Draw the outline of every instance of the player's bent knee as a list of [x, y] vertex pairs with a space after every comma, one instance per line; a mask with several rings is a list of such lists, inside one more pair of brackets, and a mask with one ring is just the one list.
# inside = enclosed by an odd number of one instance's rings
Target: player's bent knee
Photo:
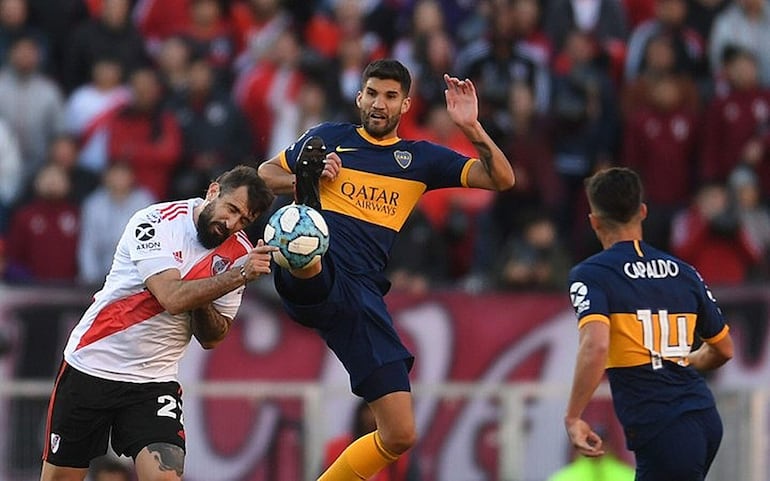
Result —
[[44, 461], [40, 481], [83, 481], [85, 478], [87, 473], [87, 469], [61, 467], [53, 465]]
[[414, 428], [405, 428], [386, 431], [380, 431], [380, 436], [384, 446], [388, 451], [399, 455], [404, 453], [410, 449], [417, 442], [417, 434]]

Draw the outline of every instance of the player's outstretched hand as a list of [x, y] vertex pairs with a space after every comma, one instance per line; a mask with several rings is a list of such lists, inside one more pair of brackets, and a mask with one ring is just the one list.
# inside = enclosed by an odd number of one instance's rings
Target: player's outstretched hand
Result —
[[262, 239], [259, 239], [256, 246], [248, 253], [245, 265], [245, 271], [247, 280], [250, 281], [255, 279], [261, 275], [268, 274], [271, 272], [270, 266], [272, 255], [271, 253], [279, 249], [276, 247], [266, 245]]
[[448, 113], [455, 124], [461, 127], [466, 126], [471, 126], [478, 120], [478, 100], [475, 87], [470, 79], [461, 80], [456, 77], [451, 77], [447, 74], [444, 74], [444, 78], [447, 88], [445, 92]]
[[565, 420], [565, 426], [569, 437], [572, 444], [579, 453], [589, 457], [596, 457], [604, 454], [602, 447], [603, 442], [600, 436], [591, 429], [590, 425], [581, 419], [575, 419], [573, 420]]
[[340, 172], [342, 164], [341, 159], [336, 152], [331, 152], [326, 155], [325, 161], [324, 168], [321, 174], [321, 178], [329, 181], [333, 181], [336, 179]]

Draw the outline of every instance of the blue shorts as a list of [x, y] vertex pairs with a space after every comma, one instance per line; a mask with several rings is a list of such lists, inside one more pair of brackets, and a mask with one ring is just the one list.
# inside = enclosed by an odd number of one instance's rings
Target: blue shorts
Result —
[[335, 269], [333, 261], [327, 256], [322, 259], [323, 267], [321, 274], [310, 279], [298, 279], [282, 268], [276, 268], [274, 272], [275, 286], [290, 317], [300, 324], [316, 329], [341, 362], [349, 374], [352, 391], [370, 402], [388, 393], [410, 390], [408, 374], [415, 359], [400, 340], [384, 302], [382, 287], [366, 276], [357, 276], [340, 269]]
[[672, 421], [651, 440], [635, 450], [636, 464], [636, 481], [703, 481], [716, 454], [722, 438], [723, 429], [721, 419], [715, 407], [707, 409], [687, 412]]

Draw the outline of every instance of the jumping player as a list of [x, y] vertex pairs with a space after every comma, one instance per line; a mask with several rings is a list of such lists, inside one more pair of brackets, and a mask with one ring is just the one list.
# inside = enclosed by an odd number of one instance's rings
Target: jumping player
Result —
[[83, 481], [91, 460], [106, 453], [110, 437], [115, 452], [134, 458], [138, 481], [180, 481], [184, 466], [185, 438], [182, 417], [182, 391], [177, 379], [178, 363], [193, 335], [206, 350], [212, 348], [224, 338], [239, 307], [246, 283], [270, 271], [270, 252], [276, 249], [259, 243], [255, 249], [242, 230], [270, 206], [275, 197], [251, 166], [239, 166], [223, 174], [209, 186], [206, 198], [156, 204], [140, 211], [131, 218], [117, 246], [112, 267], [103, 287], [72, 332], [64, 352], [64, 359], [51, 396], [46, 429], [41, 481]]
[[[586, 457], [603, 455], [602, 440], [581, 417], [606, 369], [616, 413], [624, 429], [628, 449], [636, 453], [636, 481], [703, 481], [722, 438], [722, 424], [711, 392], [699, 372], [718, 368], [733, 356], [733, 343], [721, 312], [700, 275], [688, 264], [643, 242], [642, 223], [648, 211], [642, 200], [642, 186], [637, 174], [628, 168], [611, 168], [597, 173], [585, 182], [590, 208], [589, 221], [604, 250], [574, 267], [570, 274], [570, 297], [577, 314], [580, 342], [572, 388], [565, 418], [566, 429], [573, 446]], [[693, 351], [697, 336], [704, 342]]]
[[425, 190], [459, 186], [501, 190], [513, 187], [514, 175], [510, 163], [478, 122], [477, 93], [471, 81], [445, 76], [447, 109], [451, 118], [478, 150], [478, 158], [471, 158], [428, 142], [402, 140], [396, 135], [401, 116], [409, 110], [411, 77], [406, 68], [394, 59], [373, 61], [363, 72], [361, 89], [355, 97], [362, 124], [324, 123], [311, 129], [289, 148], [260, 166], [259, 173], [276, 193], [291, 194], [296, 180], [295, 200], [321, 208], [330, 230], [330, 248], [321, 262], [303, 270], [277, 269], [274, 276], [276, 287], [290, 316], [300, 323], [316, 329], [349, 372], [352, 391], [369, 403], [375, 415], [377, 430], [354, 441], [320, 477], [322, 481], [351, 481], [369, 478], [394, 461], [414, 444], [416, 436], [408, 373], [413, 363], [413, 355], [402, 345], [383, 299], [390, 285], [383, 273], [393, 240]]

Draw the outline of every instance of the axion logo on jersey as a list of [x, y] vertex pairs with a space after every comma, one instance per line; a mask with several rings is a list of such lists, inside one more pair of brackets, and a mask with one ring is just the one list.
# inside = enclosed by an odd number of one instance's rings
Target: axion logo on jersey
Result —
[[52, 453], [56, 454], [58, 450], [60, 445], [60, 439], [61, 439], [59, 435], [55, 433], [51, 433], [50, 438], [50, 446]]
[[412, 154], [409, 152], [397, 150], [393, 154], [395, 159], [399, 166], [405, 169], [411, 164], [412, 160]]
[[588, 289], [584, 283], [580, 282], [573, 282], [570, 287], [569, 291], [572, 304], [578, 314], [579, 314], [590, 308], [590, 300], [587, 299]]
[[217, 275], [228, 270], [229, 266], [232, 264], [232, 260], [221, 256], [217, 254], [215, 254], [212, 259], [212, 274]]
[[135, 230], [135, 236], [137, 240], [144, 242], [151, 240], [155, 235], [155, 229], [153, 225], [149, 223], [142, 223], [137, 226]]

